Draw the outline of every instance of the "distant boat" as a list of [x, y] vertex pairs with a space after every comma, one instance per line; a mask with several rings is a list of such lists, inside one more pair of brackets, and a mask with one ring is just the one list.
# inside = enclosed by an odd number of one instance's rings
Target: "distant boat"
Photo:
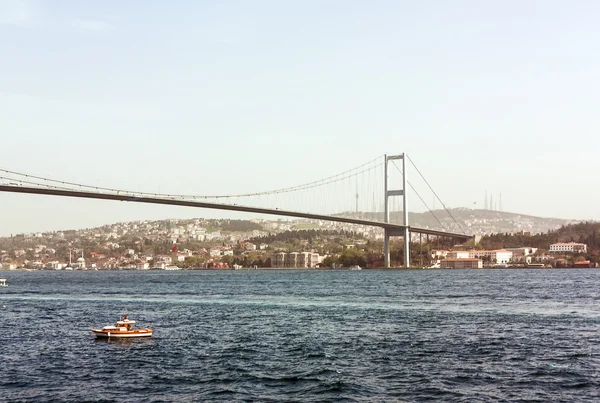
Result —
[[182, 269], [177, 266], [171, 265], [164, 267], [164, 270], [174, 271], [175, 270], [180, 270]]
[[6, 281], [8, 280], [4, 279], [0, 279], [0, 287], [5, 287], [7, 286]]
[[362, 268], [358, 265], [354, 265], [350, 267], [349, 270], [353, 270], [355, 271], [359, 270], [362, 270]]

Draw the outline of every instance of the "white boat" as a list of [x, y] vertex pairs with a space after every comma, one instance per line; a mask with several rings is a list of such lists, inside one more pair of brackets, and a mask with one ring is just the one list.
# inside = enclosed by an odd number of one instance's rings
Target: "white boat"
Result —
[[354, 265], [350, 267], [349, 270], [362, 270], [362, 268], [358, 265]]
[[176, 270], [180, 270], [182, 269], [177, 266], [169, 265], [171, 266], [167, 266], [163, 269], [166, 270], [170, 270], [168, 271]]
[[127, 338], [148, 337], [152, 337], [152, 327], [138, 329], [134, 329], [133, 326], [136, 322], [128, 319], [128, 316], [124, 316], [123, 320], [117, 321], [116, 325], [110, 326], [106, 326], [101, 329], [92, 329], [92, 331], [97, 337], [108, 338]]
[[7, 286], [6, 281], [8, 280], [4, 279], [0, 279], [0, 287], [5, 287]]

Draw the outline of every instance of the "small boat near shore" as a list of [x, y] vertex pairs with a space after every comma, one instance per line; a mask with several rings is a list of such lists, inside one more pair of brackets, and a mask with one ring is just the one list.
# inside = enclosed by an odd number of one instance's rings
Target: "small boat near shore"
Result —
[[117, 321], [115, 325], [110, 326], [106, 326], [101, 329], [92, 329], [92, 332], [99, 338], [125, 338], [148, 337], [152, 337], [152, 327], [136, 329], [132, 328], [136, 322], [128, 319], [128, 316], [124, 316], [122, 320]]
[[349, 270], [354, 270], [354, 271], [358, 270], [362, 270], [362, 268], [358, 265], [354, 265], [350, 267]]
[[0, 287], [6, 287], [7, 285], [6, 283], [7, 279], [0, 279]]
[[181, 270], [181, 268], [177, 266], [173, 265], [169, 265], [165, 267], [164, 270], [170, 271]]

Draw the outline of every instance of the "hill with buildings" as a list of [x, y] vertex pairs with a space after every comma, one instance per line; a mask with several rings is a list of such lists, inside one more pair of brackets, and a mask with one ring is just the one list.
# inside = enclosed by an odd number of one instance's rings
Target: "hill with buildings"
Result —
[[[292, 256], [304, 265], [311, 258], [309, 268], [319, 263], [321, 259], [330, 258], [326, 263], [349, 264], [375, 263], [381, 260], [383, 247], [381, 228], [323, 221], [289, 220], [171, 219], [167, 220], [118, 223], [95, 228], [14, 235], [0, 239], [0, 268], [10, 269], [18, 267], [54, 269], [95, 267], [104, 268], [130, 268], [147, 269], [156, 265], [177, 264], [185, 268], [230, 267], [241, 264], [245, 267], [272, 267], [274, 259], [284, 255]], [[476, 247], [495, 248], [522, 246], [546, 248], [553, 241], [575, 241], [598, 245], [599, 224], [577, 224], [570, 220], [552, 219], [485, 210], [454, 209], [449, 212], [435, 211], [435, 215], [448, 231], [459, 231], [453, 219], [459, 222], [465, 232], [473, 234], [496, 234], [483, 237], [483, 244]], [[431, 213], [410, 214], [410, 223], [414, 226], [439, 229], [440, 225]], [[420, 256], [412, 255], [421, 265], [427, 262], [430, 248], [453, 247], [441, 244], [444, 240], [436, 239], [432, 245], [419, 246]], [[392, 248], [392, 261], [401, 261], [401, 244], [398, 240]], [[383, 215], [358, 213], [354, 216], [366, 219], [383, 219]], [[395, 212], [391, 216], [394, 222], [401, 221], [401, 213]]]
[[[533, 234], [546, 232], [558, 229], [563, 226], [580, 222], [582, 220], [574, 220], [555, 218], [547, 218], [500, 211], [480, 209], [455, 208], [448, 211], [442, 210], [435, 210], [431, 212], [417, 213], [409, 213], [409, 225], [417, 227], [435, 229], [445, 229], [452, 232], [462, 232], [461, 226], [465, 233], [481, 236], [496, 233], [511, 233], [524, 232]], [[350, 216], [372, 220], [383, 221], [383, 213], [345, 213], [344, 216]], [[390, 212], [391, 223], [402, 223], [402, 212]]]
[[482, 237], [480, 244], [484, 249], [516, 248], [525, 246], [547, 251], [550, 244], [574, 242], [586, 244], [588, 251], [592, 254], [597, 254], [600, 249], [600, 223], [594, 222], [584, 222], [562, 226], [556, 230], [550, 231], [543, 233], [529, 235], [525, 234], [496, 233]]

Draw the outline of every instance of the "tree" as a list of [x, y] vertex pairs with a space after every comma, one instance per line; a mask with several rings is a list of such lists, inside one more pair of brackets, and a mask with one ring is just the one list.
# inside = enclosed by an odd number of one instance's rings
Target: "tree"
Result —
[[351, 248], [343, 251], [341, 255], [339, 256], [338, 261], [342, 266], [347, 267], [355, 265], [366, 266], [367, 260], [363, 252], [357, 249]]
[[321, 267], [333, 267], [333, 265], [337, 263], [338, 260], [337, 257], [333, 256], [328, 256], [324, 258], [321, 264]]

